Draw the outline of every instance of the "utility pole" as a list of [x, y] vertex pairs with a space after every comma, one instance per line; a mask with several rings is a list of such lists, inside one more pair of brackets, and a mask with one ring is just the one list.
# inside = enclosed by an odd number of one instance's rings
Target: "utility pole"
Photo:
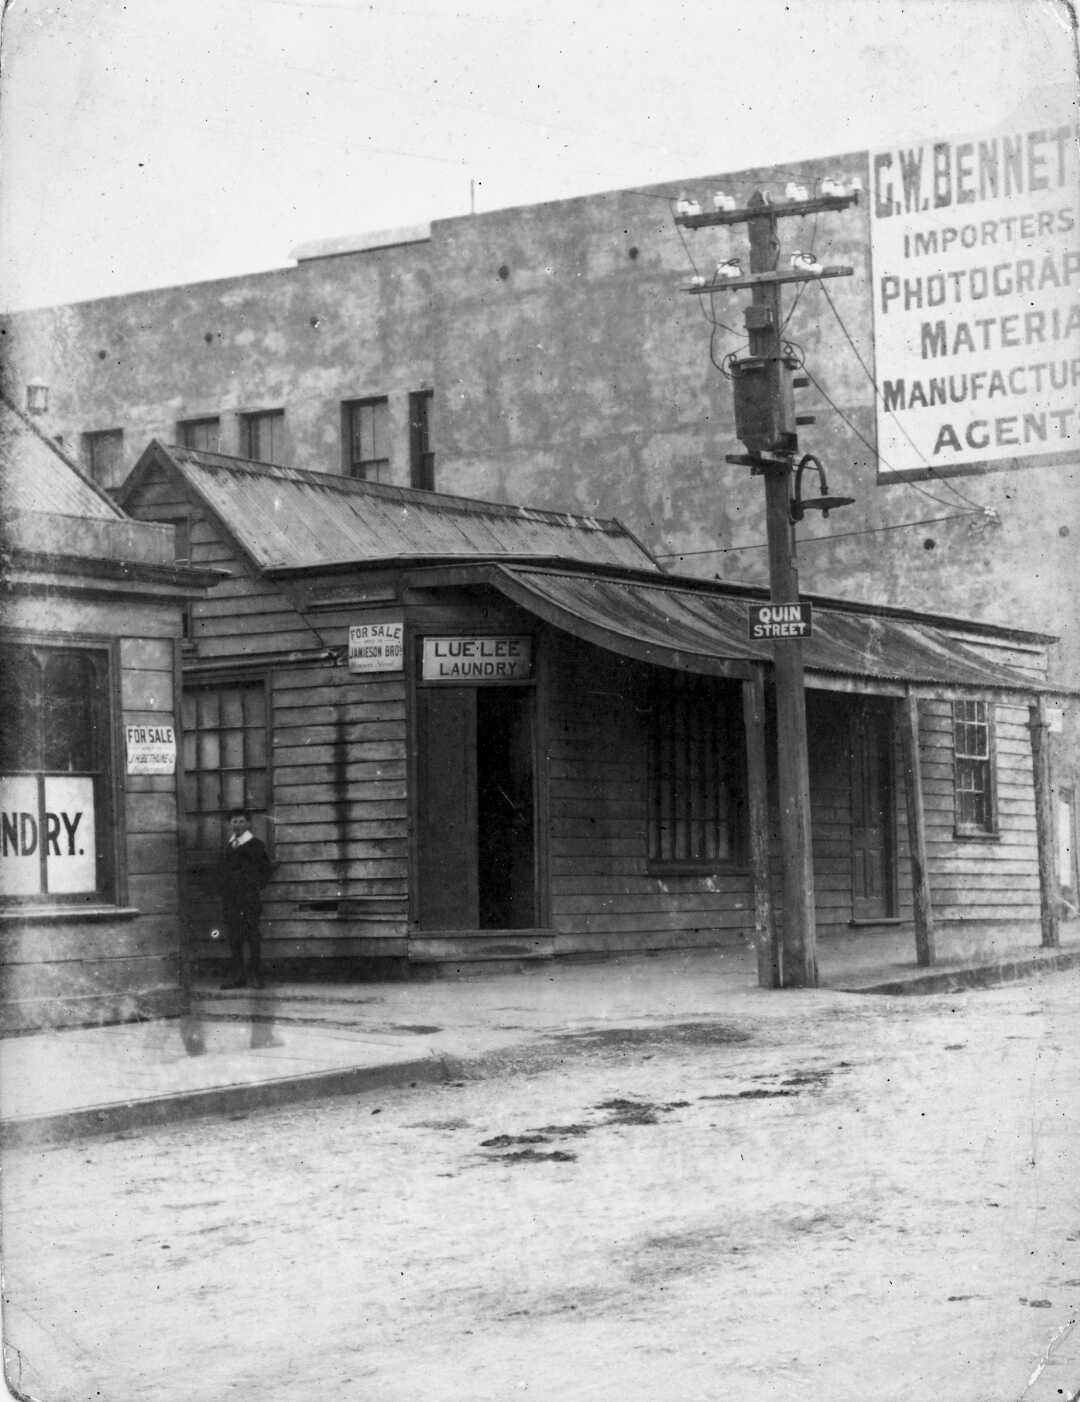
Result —
[[[764, 478], [771, 604], [798, 604], [799, 594], [794, 525], [808, 507], [827, 511], [852, 499], [828, 497], [823, 469], [816, 459], [805, 457], [796, 469], [798, 450], [797, 425], [813, 422], [813, 417], [795, 415], [793, 390], [808, 381], [794, 378], [799, 361], [784, 347], [781, 284], [852, 275], [849, 267], [821, 267], [812, 258], [796, 254], [790, 270], [778, 270], [780, 248], [777, 219], [845, 208], [858, 201], [857, 189], [775, 204], [757, 190], [743, 209], [719, 207], [712, 213], [681, 211], [675, 221], [688, 228], [747, 223], [751, 264], [748, 276], [735, 261], [720, 265], [712, 280], [697, 279], [689, 291], [700, 296], [749, 287], [753, 301], [744, 311], [750, 354], [730, 362], [735, 400], [736, 433], [749, 451], [726, 459]], [[816, 987], [818, 981], [804, 674], [801, 636], [777, 636], [773, 639], [777, 726], [777, 762], [783, 878], [782, 944], [777, 959], [780, 987]], [[801, 498], [801, 477], [807, 464], [817, 471], [822, 496], [810, 502]]]

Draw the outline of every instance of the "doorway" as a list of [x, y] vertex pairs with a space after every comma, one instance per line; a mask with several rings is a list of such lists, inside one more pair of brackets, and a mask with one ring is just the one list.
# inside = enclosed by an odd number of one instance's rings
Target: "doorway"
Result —
[[897, 911], [896, 876], [896, 836], [892, 717], [888, 701], [866, 697], [857, 702], [850, 722], [852, 886], [852, 914], [854, 921], [871, 921], [895, 918]]
[[536, 926], [536, 872], [533, 690], [529, 687], [448, 687], [417, 687], [416, 916], [418, 927], [427, 930], [522, 929]]

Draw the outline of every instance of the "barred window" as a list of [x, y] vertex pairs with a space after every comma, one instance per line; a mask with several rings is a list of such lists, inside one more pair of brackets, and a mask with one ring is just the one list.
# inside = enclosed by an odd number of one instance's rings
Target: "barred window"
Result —
[[741, 738], [741, 714], [737, 697], [704, 678], [678, 674], [654, 687], [650, 713], [648, 800], [648, 855], [650, 863], [694, 869], [740, 860], [743, 838], [744, 749]]
[[6, 899], [112, 899], [114, 892], [109, 724], [108, 652], [104, 650], [21, 644], [0, 645], [0, 702], [5, 720], [0, 728], [0, 896]]
[[220, 847], [229, 810], [244, 807], [254, 812], [266, 811], [268, 796], [266, 696], [264, 682], [256, 680], [186, 688], [182, 700], [184, 761], [183, 766], [184, 802], [190, 848], [212, 852]]
[[963, 700], [953, 704], [955, 820], [959, 832], [992, 832], [996, 830], [993, 763], [993, 714], [987, 701]]

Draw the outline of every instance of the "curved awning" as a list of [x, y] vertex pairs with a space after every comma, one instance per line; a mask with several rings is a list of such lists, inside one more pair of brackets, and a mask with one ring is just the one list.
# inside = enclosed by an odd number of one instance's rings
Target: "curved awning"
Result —
[[[760, 591], [732, 592], [730, 587], [641, 573], [632, 577], [556, 566], [488, 562], [437, 573], [440, 583], [486, 583], [517, 605], [554, 626], [595, 645], [644, 662], [685, 671], [737, 678], [748, 677], [755, 665], [772, 663], [773, 644], [748, 638], [747, 607], [761, 602]], [[1052, 690], [1041, 677], [986, 659], [955, 636], [962, 628], [913, 619], [831, 601], [813, 608], [813, 635], [801, 643], [808, 685], [850, 684], [855, 689], [898, 692], [909, 686], [1029, 695]], [[984, 628], [987, 644], [1013, 656], [1019, 650], [1030, 650], [1034, 669], [1040, 667], [1049, 638]]]

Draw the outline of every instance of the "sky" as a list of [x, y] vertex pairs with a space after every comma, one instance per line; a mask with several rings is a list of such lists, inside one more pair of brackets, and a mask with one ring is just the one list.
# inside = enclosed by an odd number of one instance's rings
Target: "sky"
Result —
[[302, 243], [513, 206], [884, 146], [894, 141], [977, 131], [1003, 123], [1040, 88], [1077, 85], [1077, 40], [1068, 0], [553, 0], [90, 0], [5, 0], [0, 41], [0, 310], [42, 306], [285, 266]]

